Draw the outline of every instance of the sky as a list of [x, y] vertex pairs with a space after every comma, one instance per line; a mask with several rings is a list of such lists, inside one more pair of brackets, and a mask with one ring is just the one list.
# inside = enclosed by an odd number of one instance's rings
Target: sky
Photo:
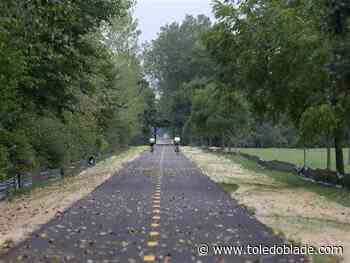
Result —
[[174, 21], [181, 22], [184, 18], [186, 14], [196, 15], [203, 14], [213, 18], [211, 10], [211, 0], [138, 0], [135, 10], [135, 15], [138, 20], [139, 28], [142, 32], [140, 38], [140, 42], [142, 43], [156, 38], [161, 26], [174, 22]]

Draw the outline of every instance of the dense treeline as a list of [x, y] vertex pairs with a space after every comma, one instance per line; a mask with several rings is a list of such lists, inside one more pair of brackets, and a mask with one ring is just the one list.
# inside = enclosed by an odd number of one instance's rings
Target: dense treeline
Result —
[[145, 67], [147, 72], [151, 77], [160, 94], [158, 115], [169, 123], [173, 134], [181, 135], [186, 143], [198, 143], [212, 145], [245, 146], [267, 147], [272, 146], [295, 146], [298, 142], [297, 132], [285, 117], [278, 123], [254, 116], [250, 104], [240, 91], [233, 89], [230, 83], [225, 83], [224, 74], [225, 69], [210, 52], [206, 38], [213, 27], [208, 17], [202, 16], [187, 16], [181, 24], [173, 23], [162, 28], [158, 38], [146, 46], [145, 53]]
[[[182, 24], [173, 23], [162, 28], [158, 38], [149, 45], [145, 53], [146, 66], [162, 96], [160, 103], [166, 112], [164, 117], [170, 120], [175, 133], [182, 132], [184, 137], [200, 138], [204, 142], [237, 146], [308, 146], [319, 145], [336, 148], [337, 171], [344, 174], [344, 163], [342, 149], [345, 144], [345, 132], [349, 123], [350, 97], [348, 85], [350, 73], [349, 60], [350, 48], [349, 44], [350, 12], [350, 4], [344, 0], [310, 1], [264, 1], [258, 0], [232, 1], [214, 1], [214, 11], [218, 22], [213, 25], [204, 17], [187, 17]], [[273, 137], [268, 144], [265, 140], [269, 134]]]
[[142, 136], [141, 131], [148, 132], [143, 115], [147, 108], [145, 104], [146, 97], [153, 96], [143, 76], [137, 43], [138, 33], [131, 11], [133, 3], [127, 0], [73, 0], [52, 1], [34, 0], [25, 1], [2, 0], [0, 6], [0, 178], [19, 173], [26, 173], [38, 168], [63, 168], [73, 162], [107, 150], [114, 150], [127, 145], [136, 137]]

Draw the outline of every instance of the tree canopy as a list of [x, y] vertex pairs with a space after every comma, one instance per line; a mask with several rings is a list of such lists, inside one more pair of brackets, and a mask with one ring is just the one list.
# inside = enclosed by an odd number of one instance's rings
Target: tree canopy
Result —
[[64, 167], [89, 155], [122, 148], [132, 142], [133, 138], [145, 136], [148, 131], [142, 129], [146, 107], [146, 98], [151, 91], [144, 78], [139, 49], [137, 25], [132, 14], [133, 1], [125, 0], [106, 0], [20, 1], [5, 0], [0, 3], [0, 145], [0, 177], [29, 172], [36, 168], [44, 169], [48, 167]]

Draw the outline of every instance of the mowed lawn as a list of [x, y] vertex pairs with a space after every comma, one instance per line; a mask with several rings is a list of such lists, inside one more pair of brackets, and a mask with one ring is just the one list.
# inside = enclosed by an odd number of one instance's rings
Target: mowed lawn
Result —
[[[288, 162], [303, 166], [304, 162], [304, 153], [303, 149], [298, 149], [276, 148], [239, 148], [238, 151], [249, 154], [257, 156], [265, 160], [276, 160]], [[327, 160], [327, 153], [325, 148], [318, 148], [316, 149], [307, 149], [306, 158], [306, 167], [325, 169]], [[347, 165], [348, 161], [348, 149], [344, 149], [344, 161], [346, 165], [346, 172], [350, 174], [350, 165]], [[331, 164], [332, 170], [335, 170], [335, 153], [333, 148], [331, 154]]]

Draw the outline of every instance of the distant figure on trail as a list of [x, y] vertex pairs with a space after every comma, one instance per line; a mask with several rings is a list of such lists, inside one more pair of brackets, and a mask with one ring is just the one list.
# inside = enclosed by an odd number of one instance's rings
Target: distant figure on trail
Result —
[[181, 141], [181, 138], [177, 136], [174, 138], [175, 153], [176, 151], [178, 154], [179, 150], [179, 146]]
[[150, 151], [153, 152], [154, 150], [155, 138], [151, 138], [149, 139], [150, 147]]
[[91, 166], [94, 166], [96, 163], [95, 157], [94, 156], [90, 156], [88, 160], [88, 164]]

